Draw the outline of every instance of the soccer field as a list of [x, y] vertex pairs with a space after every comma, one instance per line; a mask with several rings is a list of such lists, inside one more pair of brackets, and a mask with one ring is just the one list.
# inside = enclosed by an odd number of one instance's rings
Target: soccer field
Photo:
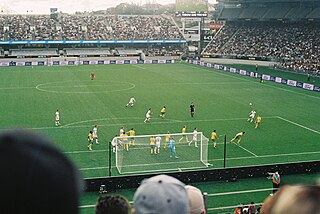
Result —
[[[261, 83], [249, 77], [181, 63], [181, 64], [135, 65], [96, 65], [44, 67], [0, 67], [0, 107], [1, 111], [0, 128], [25, 127], [30, 128], [51, 138], [69, 157], [73, 159], [81, 170], [85, 178], [108, 176], [109, 142], [118, 132], [123, 125], [127, 131], [134, 127], [137, 135], [149, 135], [169, 132], [178, 134], [185, 124], [188, 132], [192, 132], [196, 126], [208, 139], [215, 128], [220, 136], [216, 150], [209, 142], [208, 155], [209, 163], [215, 168], [223, 168], [223, 139], [222, 135], [226, 134], [228, 142], [237, 132], [246, 131], [240, 145], [227, 143], [227, 167], [320, 160], [320, 93], [307, 91], [270, 82]], [[133, 166], [138, 165], [135, 173], [151, 171], [174, 171], [206, 167], [200, 164], [199, 149], [176, 142], [178, 159], [170, 159], [168, 154], [163, 149], [159, 155], [150, 155], [149, 147], [135, 151], [133, 145], [123, 158], [129, 158]], [[87, 135], [94, 125], [98, 125], [99, 145], [93, 144], [93, 151], [87, 150]], [[261, 115], [262, 121], [258, 129], [254, 129], [254, 124], [246, 121], [252, 106]], [[149, 125], [142, 122], [149, 107], [154, 111]], [[54, 127], [55, 112], [59, 108], [61, 127]], [[134, 107], [124, 107], [132, 95], [138, 101]], [[163, 120], [158, 116], [163, 105], [167, 107], [167, 115]], [[195, 103], [195, 117], [191, 118], [189, 108], [191, 102]], [[115, 167], [115, 156], [112, 155], [112, 175], [119, 175]], [[90, 80], [90, 74], [94, 70], [96, 77], [94, 81]], [[253, 105], [249, 106], [250, 101]]]

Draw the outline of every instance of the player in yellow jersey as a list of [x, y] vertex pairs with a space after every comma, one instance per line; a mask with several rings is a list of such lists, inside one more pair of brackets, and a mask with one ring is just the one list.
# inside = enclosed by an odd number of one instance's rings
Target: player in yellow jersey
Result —
[[255, 123], [255, 129], [257, 129], [261, 121], [261, 117], [259, 114], [258, 116]]
[[93, 134], [91, 130], [88, 135], [88, 148], [91, 152], [92, 150], [93, 138]]
[[135, 133], [135, 132], [134, 128], [131, 128], [130, 132], [129, 130], [130, 140], [130, 144], [133, 145], [134, 145], [135, 139], [134, 141], [135, 137], [134, 139]]
[[183, 139], [184, 137], [188, 143], [188, 138], [186, 134], [185, 135], [186, 131], [186, 125], [184, 125], [182, 129], [182, 136], [179, 140], [180, 143]]
[[242, 136], [246, 133], [243, 131], [238, 133], [237, 133], [235, 137], [231, 139], [230, 143], [231, 143], [235, 140], [239, 140], [236, 142], [239, 144], [242, 138]]
[[166, 111], [166, 106], [163, 106], [163, 107], [160, 112], [160, 117], [163, 119], [165, 117]]
[[218, 136], [217, 135], [216, 130], [214, 130], [211, 135], [211, 139], [213, 143], [214, 149], [216, 148]]
[[167, 149], [165, 148], [169, 145], [170, 137], [170, 133], [168, 130], [166, 137], [165, 138], [165, 142], [164, 149]]
[[120, 136], [123, 144], [126, 151], [128, 151], [129, 147], [128, 134], [125, 132], [123, 132]]
[[157, 154], [157, 153], [155, 145], [155, 139], [153, 135], [150, 139], [150, 154]]

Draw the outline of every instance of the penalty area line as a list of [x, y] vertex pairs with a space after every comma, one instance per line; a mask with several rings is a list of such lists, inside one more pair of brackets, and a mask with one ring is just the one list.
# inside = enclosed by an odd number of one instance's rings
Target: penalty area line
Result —
[[256, 157], [260, 157], [259, 156], [247, 149], [236, 143], [233, 142], [231, 143], [246, 151]]
[[292, 121], [279, 116], [277, 116], [277, 118], [284, 121], [292, 124], [302, 128], [308, 130], [317, 134], [320, 134], [320, 132], [315, 130], [302, 125]]

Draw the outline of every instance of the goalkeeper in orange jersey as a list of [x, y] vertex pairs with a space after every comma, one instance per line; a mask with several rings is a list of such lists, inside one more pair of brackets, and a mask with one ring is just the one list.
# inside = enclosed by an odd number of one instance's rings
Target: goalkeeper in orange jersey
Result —
[[256, 130], [261, 122], [261, 117], [259, 114], [255, 122], [255, 128]]
[[242, 138], [245, 133], [244, 131], [237, 133], [235, 137], [231, 139], [230, 143], [231, 143], [235, 140], [239, 140], [236, 142], [239, 144]]

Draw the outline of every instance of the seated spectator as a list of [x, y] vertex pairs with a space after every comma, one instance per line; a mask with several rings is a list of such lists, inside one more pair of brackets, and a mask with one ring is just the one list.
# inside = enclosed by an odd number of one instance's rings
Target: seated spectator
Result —
[[243, 209], [242, 211], [243, 205], [244, 204], [240, 204], [239, 206], [235, 208], [234, 213], [235, 214], [243, 214]]
[[97, 204], [96, 205], [96, 214], [129, 214], [131, 210], [131, 208], [128, 200], [122, 196], [118, 195], [101, 195], [98, 200]]
[[189, 199], [190, 211], [189, 213], [192, 214], [206, 214], [202, 192], [197, 188], [193, 186], [188, 185], [184, 187], [187, 191]]
[[74, 214], [78, 213], [79, 199], [79, 194], [83, 187], [83, 182], [79, 175], [78, 171], [73, 163], [47, 139], [43, 137], [26, 130], [14, 130], [4, 132], [0, 134], [0, 166], [2, 170], [2, 175], [0, 176], [1, 192], [1, 202], [0, 213], [11, 214], [22, 213], [31, 214]]
[[262, 214], [302, 214], [300, 213], [307, 214], [314, 214], [319, 213], [320, 209], [320, 186], [304, 186], [301, 185], [297, 186], [285, 186], [279, 189], [276, 194], [267, 198], [262, 206], [261, 211]]
[[188, 195], [184, 184], [178, 180], [172, 177], [165, 175], [159, 175], [143, 180], [140, 186], [136, 191], [134, 195], [134, 210], [131, 212], [134, 214], [145, 214], [149, 213], [160, 214], [189, 214], [189, 204]]
[[249, 204], [248, 213], [251, 214], [255, 214], [256, 212], [256, 207], [254, 203], [255, 202], [251, 202], [250, 206]]

